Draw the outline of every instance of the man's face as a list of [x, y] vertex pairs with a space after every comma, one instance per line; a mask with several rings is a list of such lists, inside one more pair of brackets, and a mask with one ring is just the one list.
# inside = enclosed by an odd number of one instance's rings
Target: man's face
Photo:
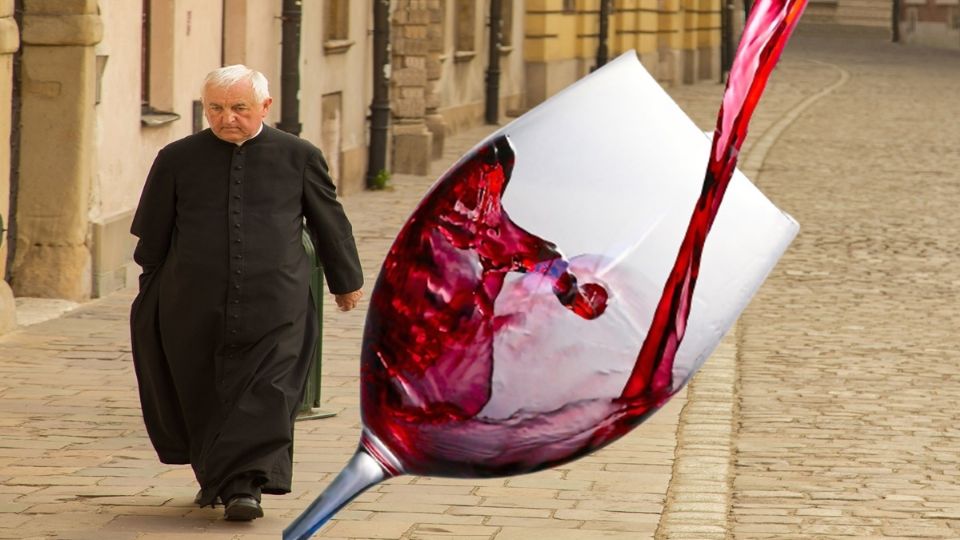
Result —
[[273, 99], [269, 98], [257, 103], [252, 86], [248, 80], [228, 87], [219, 87], [209, 86], [204, 89], [203, 98], [205, 115], [214, 134], [222, 140], [233, 143], [238, 143], [246, 140], [256, 134], [268, 112]]

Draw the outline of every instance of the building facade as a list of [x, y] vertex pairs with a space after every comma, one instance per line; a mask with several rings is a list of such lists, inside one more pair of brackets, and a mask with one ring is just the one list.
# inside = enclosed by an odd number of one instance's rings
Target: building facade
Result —
[[805, 22], [815, 22], [839, 24], [843, 25], [889, 29], [892, 28], [893, 0], [810, 0], [804, 15]]
[[[14, 295], [84, 300], [134, 285], [139, 270], [130, 258], [135, 243], [129, 228], [147, 172], [159, 148], [205, 127], [199, 97], [204, 74], [222, 65], [243, 63], [267, 75], [275, 102], [267, 121], [274, 125], [280, 120], [283, 0], [0, 0], [0, 217], [3, 229], [0, 257], [0, 333], [14, 327]], [[445, 136], [485, 121], [490, 63], [491, 0], [389, 0], [391, 112], [387, 166], [390, 172], [424, 174], [430, 161], [442, 153]], [[366, 183], [374, 77], [373, 2], [326, 0], [302, 2], [299, 61], [300, 74], [299, 109], [300, 135], [323, 149], [342, 195], [363, 190]], [[500, 43], [493, 49], [500, 76], [494, 101], [500, 117], [517, 114], [542, 101], [595, 68], [599, 41], [601, 0], [499, 0]], [[720, 79], [720, 0], [610, 0], [608, 40], [610, 57], [635, 48], [645, 66], [665, 85]], [[19, 95], [18, 113], [10, 106]]]
[[899, 38], [902, 43], [955, 49], [960, 48], [960, 0], [901, 0], [898, 23], [899, 29]]

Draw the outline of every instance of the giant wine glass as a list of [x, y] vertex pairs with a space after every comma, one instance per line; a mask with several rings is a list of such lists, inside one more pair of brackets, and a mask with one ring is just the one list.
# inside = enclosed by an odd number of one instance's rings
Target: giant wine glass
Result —
[[284, 531], [284, 540], [306, 539], [357, 494], [388, 477], [404, 474], [463, 477], [491, 477], [528, 473], [571, 461], [618, 439], [658, 409], [689, 380], [724, 335], [797, 232], [796, 222], [777, 209], [734, 168], [748, 122], [768, 77], [804, 7], [806, 0], [759, 0], [745, 28], [711, 144], [643, 69], [633, 53], [627, 53], [487, 138], [442, 176], [406, 223], [389, 251], [372, 294], [361, 353], [363, 430], [358, 451], [333, 483]]

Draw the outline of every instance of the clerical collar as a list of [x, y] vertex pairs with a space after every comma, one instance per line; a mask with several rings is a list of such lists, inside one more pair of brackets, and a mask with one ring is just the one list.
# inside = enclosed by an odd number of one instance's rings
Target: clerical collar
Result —
[[259, 128], [258, 130], [254, 135], [247, 139], [239, 142], [233, 143], [235, 144], [239, 147], [241, 146], [248, 141], [253, 139], [257, 137], [263, 130], [263, 123], [261, 123]]

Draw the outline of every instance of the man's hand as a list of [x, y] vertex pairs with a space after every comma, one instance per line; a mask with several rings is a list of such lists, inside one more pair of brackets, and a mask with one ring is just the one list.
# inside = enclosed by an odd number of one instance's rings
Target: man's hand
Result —
[[362, 290], [358, 290], [348, 293], [335, 295], [335, 300], [340, 310], [345, 312], [354, 309], [358, 304], [363, 294]]

